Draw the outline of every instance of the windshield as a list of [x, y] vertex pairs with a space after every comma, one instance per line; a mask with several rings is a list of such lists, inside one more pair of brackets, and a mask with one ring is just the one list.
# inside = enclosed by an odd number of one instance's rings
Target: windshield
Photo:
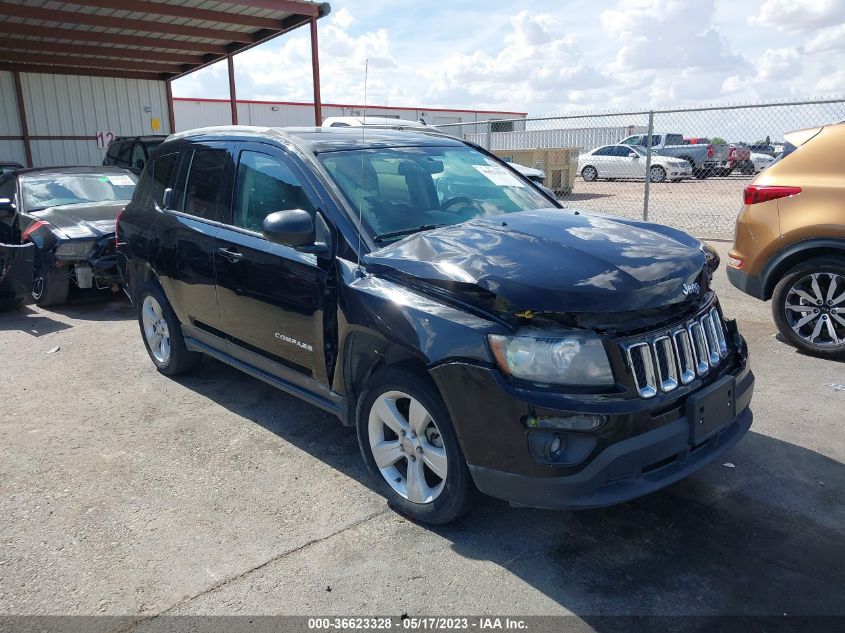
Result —
[[322, 153], [319, 158], [350, 204], [361, 217], [378, 242], [390, 241], [419, 230], [460, 223], [473, 218], [488, 217], [521, 211], [552, 207], [553, 203], [511, 170], [470, 147], [407, 147]]
[[131, 199], [137, 180], [136, 175], [128, 173], [86, 174], [54, 174], [29, 177], [21, 181], [25, 208], [30, 212], [56, 206], [108, 201], [122, 201]]

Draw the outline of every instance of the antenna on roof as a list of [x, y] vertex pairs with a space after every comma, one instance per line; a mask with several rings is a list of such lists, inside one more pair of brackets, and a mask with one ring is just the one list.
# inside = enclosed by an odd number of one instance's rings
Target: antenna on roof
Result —
[[359, 219], [358, 230], [358, 250], [357, 254], [358, 260], [358, 269], [359, 273], [363, 273], [362, 256], [362, 240], [361, 233], [363, 230], [363, 220], [362, 216], [364, 184], [364, 153], [366, 126], [367, 96], [368, 72], [368, 57], [365, 61], [364, 88], [363, 113], [362, 142], [360, 151], [361, 157], [361, 167], [358, 206]]

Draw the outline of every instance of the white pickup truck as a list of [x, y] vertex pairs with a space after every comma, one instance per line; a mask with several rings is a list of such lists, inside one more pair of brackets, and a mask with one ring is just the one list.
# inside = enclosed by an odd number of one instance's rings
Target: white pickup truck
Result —
[[[729, 146], [725, 144], [702, 143], [694, 144], [685, 140], [683, 134], [670, 133], [666, 134], [652, 134], [651, 145], [654, 152], [660, 155], [669, 156], [688, 161], [692, 167], [694, 177], [701, 179], [730, 168], [729, 159]], [[639, 134], [630, 136], [622, 140], [620, 144], [646, 147], [648, 143], [648, 134]]]

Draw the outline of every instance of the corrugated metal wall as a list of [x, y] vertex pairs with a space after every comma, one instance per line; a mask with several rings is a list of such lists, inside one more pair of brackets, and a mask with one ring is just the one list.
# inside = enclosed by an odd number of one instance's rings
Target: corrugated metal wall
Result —
[[[21, 136], [21, 129], [17, 111], [17, 104], [12, 73], [8, 71], [0, 71], [0, 136]], [[25, 164], [25, 154], [23, 142], [18, 140], [0, 140], [0, 161], [10, 161]]]
[[[497, 150], [512, 150], [542, 148], [576, 148], [584, 152], [605, 145], [615, 144], [627, 136], [647, 132], [647, 126], [627, 125], [623, 126], [536, 130], [505, 132], [495, 132], [491, 133], [492, 149]], [[486, 134], [467, 134], [466, 139], [486, 146]]]
[[[238, 101], [238, 116], [240, 124], [274, 127], [309, 126], [314, 125], [314, 110], [312, 104], [275, 103], [270, 102]], [[174, 99], [174, 111], [177, 131], [217, 125], [227, 125], [231, 123], [230, 105], [228, 101]], [[410, 109], [383, 107], [367, 107], [367, 116], [385, 116], [417, 121], [422, 117], [430, 125], [482, 121], [492, 118], [509, 119], [518, 117], [512, 113], [491, 113], [468, 111], [431, 111], [424, 109]], [[361, 106], [322, 104], [322, 113], [324, 118], [339, 116], [361, 116], [363, 111]]]
[[[106, 151], [97, 147], [96, 135], [98, 131], [111, 132], [118, 136], [160, 133], [170, 133], [165, 82], [159, 81], [81, 76], [21, 73], [21, 84], [30, 137], [85, 137], [73, 139], [48, 139], [31, 141], [33, 164], [37, 166], [76, 165], [97, 165], [102, 163]], [[15, 120], [14, 132], [0, 132], [0, 136], [21, 135], [20, 127], [17, 121], [17, 106], [11, 73], [5, 72], [0, 75], [0, 99], [4, 108], [4, 114], [0, 116], [0, 126], [10, 126], [8, 119]], [[152, 119], [158, 119], [161, 128], [157, 131], [152, 129]], [[19, 146], [20, 156], [23, 159], [23, 142], [11, 141]], [[0, 158], [5, 158], [6, 147], [0, 144]]]

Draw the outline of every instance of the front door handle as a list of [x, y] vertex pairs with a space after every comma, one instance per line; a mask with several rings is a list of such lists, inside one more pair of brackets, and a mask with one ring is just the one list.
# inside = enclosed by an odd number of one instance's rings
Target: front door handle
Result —
[[242, 261], [244, 257], [243, 253], [233, 250], [226, 248], [219, 248], [217, 252], [230, 262], [235, 263]]

